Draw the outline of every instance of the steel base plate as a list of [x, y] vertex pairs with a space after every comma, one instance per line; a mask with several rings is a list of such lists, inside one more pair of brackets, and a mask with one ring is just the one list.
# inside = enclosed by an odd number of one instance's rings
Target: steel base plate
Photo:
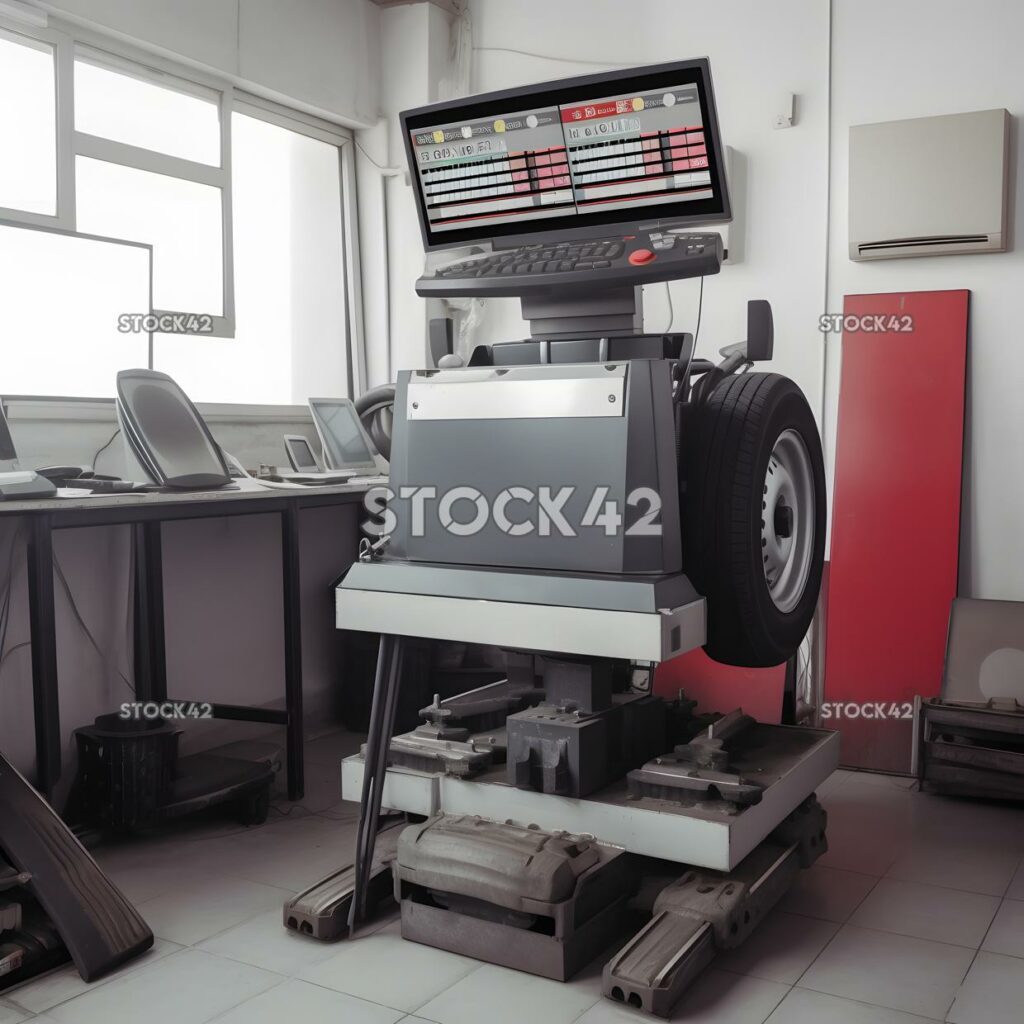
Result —
[[[471, 779], [398, 767], [388, 768], [382, 802], [390, 809], [419, 815], [464, 814], [588, 835], [636, 854], [722, 871], [732, 870], [838, 767], [839, 734], [823, 730], [755, 724], [732, 753], [736, 769], [765, 783], [764, 797], [757, 805], [738, 809], [715, 802], [686, 808], [659, 799], [631, 797], [625, 778], [584, 799], [554, 796], [508, 786], [503, 765]], [[357, 754], [341, 762], [343, 798], [360, 800], [364, 765]]]

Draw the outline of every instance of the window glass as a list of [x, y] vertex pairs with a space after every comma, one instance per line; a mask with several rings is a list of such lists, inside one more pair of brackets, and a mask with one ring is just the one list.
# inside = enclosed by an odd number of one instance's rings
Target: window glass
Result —
[[223, 315], [222, 221], [220, 188], [85, 157], [76, 157], [77, 229], [82, 232], [147, 243], [153, 246], [153, 308], [217, 316]]
[[147, 366], [149, 335], [118, 330], [122, 314], [146, 313], [149, 303], [149, 250], [140, 247], [80, 238], [54, 232], [0, 225], [0, 279], [3, 283], [3, 300], [0, 304], [0, 337], [4, 351], [0, 370], [0, 389], [3, 394], [114, 397], [116, 372], [124, 368]]
[[277, 404], [304, 403], [310, 395], [348, 396], [345, 283], [339, 151], [336, 146], [237, 112], [232, 119], [232, 161], [235, 307], [236, 333], [233, 339], [162, 335], [154, 336], [154, 367], [171, 375], [194, 400]]
[[78, 58], [75, 62], [75, 127], [78, 131], [181, 158], [216, 166], [220, 166], [220, 135], [218, 107], [214, 93], [207, 99], [113, 70]]
[[22, 44], [0, 34], [0, 173], [0, 207], [48, 215], [56, 215], [56, 124], [54, 55], [51, 46], [33, 41]]

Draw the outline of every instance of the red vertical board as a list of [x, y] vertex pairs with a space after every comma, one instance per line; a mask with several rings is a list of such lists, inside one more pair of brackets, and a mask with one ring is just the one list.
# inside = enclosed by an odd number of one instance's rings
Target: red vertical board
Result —
[[957, 589], [969, 292], [965, 290], [846, 296], [843, 317], [884, 318], [843, 334], [833, 505], [824, 684], [824, 724], [842, 732], [842, 763], [856, 767], [902, 772], [910, 770], [911, 723], [905, 712], [914, 695], [933, 696], [940, 692], [948, 617]]

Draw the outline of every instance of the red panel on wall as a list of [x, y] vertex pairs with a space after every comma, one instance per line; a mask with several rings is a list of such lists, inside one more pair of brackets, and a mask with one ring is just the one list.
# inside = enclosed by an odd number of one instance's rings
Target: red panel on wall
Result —
[[741, 668], [721, 665], [710, 658], [699, 648], [659, 665], [655, 681], [655, 693], [666, 698], [674, 698], [680, 689], [684, 689], [688, 697], [697, 701], [699, 712], [719, 711], [725, 713], [740, 708], [760, 721], [768, 723], [778, 723], [781, 716], [785, 671], [785, 665], [764, 669]]
[[887, 330], [843, 332], [825, 657], [825, 724], [841, 730], [843, 764], [902, 773], [910, 769], [911, 722], [902, 716], [915, 695], [932, 696], [939, 694], [950, 605], [957, 588], [968, 310], [967, 290], [846, 296], [845, 316], [884, 316], [892, 321]]

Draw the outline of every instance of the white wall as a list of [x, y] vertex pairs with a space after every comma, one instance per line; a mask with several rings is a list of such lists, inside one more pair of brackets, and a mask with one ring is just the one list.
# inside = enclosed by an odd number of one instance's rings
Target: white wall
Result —
[[[412, 191], [403, 174], [382, 178], [363, 153], [359, 155], [360, 231], [364, 251], [363, 282], [369, 382], [373, 385], [392, 380], [399, 370], [424, 366], [428, 312], [426, 303], [414, 294], [415, 281], [423, 273], [424, 257]], [[398, 120], [400, 111], [437, 100], [439, 83], [446, 73], [451, 17], [431, 3], [402, 5], [384, 10], [381, 16], [381, 48], [383, 56], [380, 99], [383, 122], [372, 132], [360, 132], [360, 144], [378, 164], [404, 169], [407, 163]]]
[[379, 9], [368, 0], [36, 0], [29, 3], [167, 55], [181, 57], [248, 85], [253, 91], [284, 100], [326, 118], [355, 126], [373, 124], [379, 108]]
[[[843, 294], [968, 288], [971, 292], [964, 516], [961, 537], [961, 595], [1024, 601], [1024, 401], [1024, 346], [1021, 342], [1020, 292], [1024, 274], [1024, 204], [1020, 200], [1024, 174], [1018, 122], [1014, 124], [1012, 170], [1016, 196], [1010, 253], [948, 257], [928, 257], [856, 263], [847, 258], [847, 162], [849, 125], [1005, 106], [1016, 119], [1024, 112], [1024, 84], [1019, 45], [1024, 35], [1024, 6], [1016, 0], [992, 0], [984, 4], [965, 4], [952, 0], [859, 0], [855, 3], [842, 0], [834, 4], [832, 88], [832, 181], [829, 311], [841, 311]], [[841, 342], [835, 337], [829, 343], [827, 450], [831, 464], [834, 447]], [[922, 514], [942, 514], [942, 510], [922, 510]]]
[[[468, 0], [473, 26], [473, 91], [486, 91], [598, 70], [703, 55], [711, 58], [723, 138], [739, 155], [733, 202], [740, 211], [742, 259], [706, 281], [699, 351], [703, 356], [743, 336], [745, 303], [749, 297], [770, 298], [776, 317], [776, 368], [798, 380], [821, 419], [831, 480], [839, 383], [840, 340], [829, 335], [827, 352], [817, 324], [822, 311], [841, 312], [843, 294], [912, 289], [968, 288], [972, 291], [969, 387], [960, 589], [965, 596], [1024, 599], [1024, 461], [1019, 450], [1024, 431], [1024, 357], [1016, 304], [1024, 259], [1018, 246], [1014, 253], [853, 263], [847, 258], [847, 134], [850, 124], [996, 107], [1022, 113], [1024, 90], [1017, 43], [1024, 33], [1024, 6], [1013, 0], [966, 6], [951, 0], [832, 0], [787, 0], [770, 4], [730, 0], [711, 5], [668, 0], [636, 0], [624, 16], [621, 0]], [[419, 364], [426, 309], [411, 287], [422, 266], [409, 191], [395, 183], [389, 228], [404, 245], [401, 274], [393, 274], [390, 310], [403, 325], [404, 358], [393, 369]], [[502, 340], [527, 334], [516, 300], [488, 300], [478, 338]], [[694, 329], [696, 317], [697, 282], [673, 282], [676, 330]], [[646, 289], [647, 329], [662, 330], [669, 322], [664, 285]], [[772, 129], [777, 97], [796, 93], [796, 125], [787, 131]], [[408, 106], [430, 100], [420, 75], [406, 78], [401, 100]], [[1015, 191], [1020, 191], [1024, 170], [1016, 123], [1013, 130]], [[1015, 203], [1011, 243], [1021, 238], [1022, 203]], [[385, 47], [386, 73], [402, 79], [404, 57], [393, 64]], [[391, 149], [391, 162], [404, 163], [402, 151]]]
[[[711, 62], [723, 140], [739, 154], [734, 203], [744, 212], [742, 261], [706, 279], [698, 354], [706, 355], [745, 337], [747, 299], [766, 298], [772, 302], [775, 320], [777, 369], [798, 381], [816, 410], [821, 403], [822, 349], [816, 327], [823, 300], [827, 164], [828, 5], [822, 0], [779, 0], [768, 5], [751, 0], [722, 0], [713, 4], [684, 3], [677, 0], [646, 0], [626, 5], [619, 0], [519, 0], [515, 5], [498, 0], [470, 0], [474, 42], [473, 91], [500, 89], [609, 68], [708, 56]], [[488, 300], [483, 331], [490, 341], [529, 335], [516, 300]], [[673, 282], [674, 329], [692, 331], [696, 324], [698, 281]], [[670, 321], [664, 284], [646, 288], [645, 307], [647, 330], [664, 330]], [[776, 97], [783, 92], [799, 95], [797, 125], [782, 131], [772, 128]], [[511, 51], [546, 54], [543, 59]]]

